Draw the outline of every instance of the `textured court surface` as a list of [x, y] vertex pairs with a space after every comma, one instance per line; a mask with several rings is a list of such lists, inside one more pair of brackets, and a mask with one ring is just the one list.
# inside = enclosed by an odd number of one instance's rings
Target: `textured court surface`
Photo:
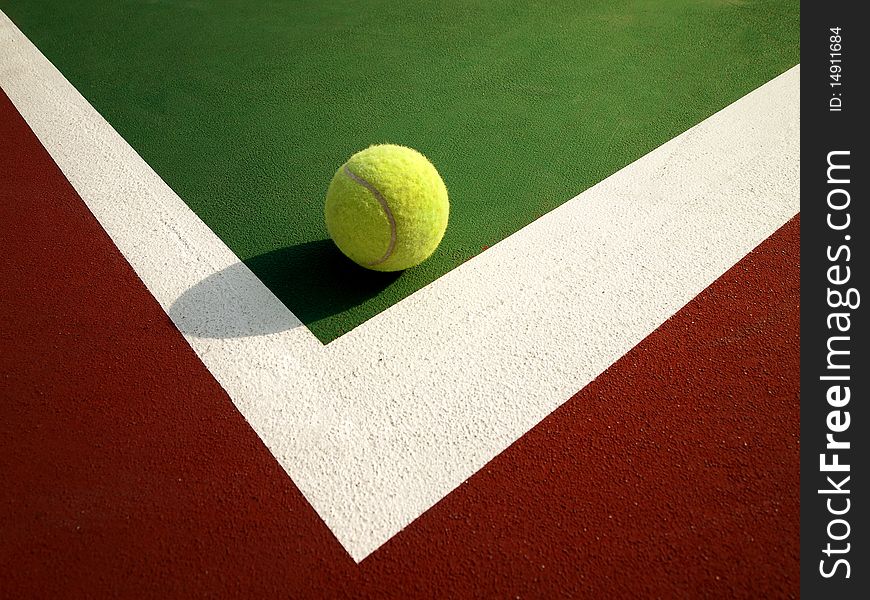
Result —
[[6, 482], [0, 494], [4, 588], [9, 597], [92, 594], [197, 596], [206, 594], [308, 597], [354, 595], [362, 597], [457, 596], [468, 593], [538, 597], [560, 593], [637, 597], [796, 596], [798, 587], [798, 450], [799, 220], [791, 221], [634, 350], [452, 494], [367, 560], [356, 565], [325, 527], [144, 288], [4, 98], [1, 133], [17, 152], [3, 154], [4, 212], [12, 201], [24, 211], [2, 242], [10, 260], [2, 262], [5, 316], [1, 339], [15, 341], [15, 353], [3, 352], [4, 394], [0, 432], [5, 447], [0, 464]]
[[[1, 8], [152, 167], [322, 341], [331, 341], [799, 62], [797, 0], [717, 1], [674, 0], [506, 2], [266, 1], [175, 2], [1, 0]], [[354, 152], [373, 142], [395, 142], [422, 150], [443, 174], [452, 198], [452, 222], [436, 257], [411, 273], [373, 277], [348, 265], [325, 239], [321, 205], [331, 174]]]
[[[128, 143], [7, 21], [0, 26], [2, 99], [2, 210], [7, 229], [3, 238], [4, 321], [2, 362], [1, 477], [13, 483], [0, 494], [0, 562], [12, 595], [286, 595], [297, 597], [519, 596], [654, 597], [797, 595], [798, 363], [797, 69], [760, 81], [758, 89], [638, 161], [326, 346], [260, 282], [188, 207]], [[409, 371], [387, 396], [379, 377]], [[423, 352], [433, 348], [454, 358], [432, 364]], [[548, 259], [535, 266], [528, 252], [546, 248]], [[621, 217], [597, 220], [598, 204]], [[440, 299], [447, 302], [441, 312], [425, 309]], [[247, 309], [227, 311], [241, 297]]]

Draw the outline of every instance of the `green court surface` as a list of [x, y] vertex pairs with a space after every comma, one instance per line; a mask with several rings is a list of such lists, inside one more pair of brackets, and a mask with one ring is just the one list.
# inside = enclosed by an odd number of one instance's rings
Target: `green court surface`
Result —
[[[331, 341], [799, 62], [799, 2], [795, 0], [530, 1], [238, 1], [0, 0], [1, 8], [199, 216], [323, 342]], [[350, 264], [328, 240], [323, 222], [323, 197], [333, 173], [354, 151], [382, 141], [408, 145], [425, 153], [440, 171], [450, 191], [451, 215], [447, 234], [437, 253], [421, 266], [399, 274], [372, 273]]]

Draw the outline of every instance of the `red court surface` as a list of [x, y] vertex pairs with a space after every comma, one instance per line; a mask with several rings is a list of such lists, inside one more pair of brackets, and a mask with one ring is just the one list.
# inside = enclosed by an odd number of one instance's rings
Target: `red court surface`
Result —
[[0, 409], [0, 564], [2, 597], [374, 597], [598, 597], [602, 598], [797, 597], [799, 575], [799, 217], [794, 218], [607, 371], [411, 525], [358, 565], [347, 555], [153, 299], [7, 99], [0, 94], [0, 182], [3, 231]]

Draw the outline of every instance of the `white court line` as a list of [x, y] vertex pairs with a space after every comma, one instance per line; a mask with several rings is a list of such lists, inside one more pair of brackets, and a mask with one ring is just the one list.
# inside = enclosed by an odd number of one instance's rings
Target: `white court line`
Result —
[[[362, 560], [592, 380], [799, 211], [799, 67], [795, 67], [330, 344], [324, 347], [190, 210], [30, 42], [0, 12], [0, 83], [58, 165], [153, 295], [174, 319], [191, 345], [314, 508], [355, 560]], [[280, 332], [216, 339], [204, 337], [217, 320], [226, 318], [228, 305], [235, 321], [228, 329], [271, 323]], [[209, 276], [222, 294], [203, 298], [186, 312], [170, 310], [182, 295]]]

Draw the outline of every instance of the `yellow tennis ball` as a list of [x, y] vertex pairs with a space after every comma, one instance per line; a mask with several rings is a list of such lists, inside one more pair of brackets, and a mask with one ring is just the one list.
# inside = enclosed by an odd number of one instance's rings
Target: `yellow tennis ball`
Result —
[[341, 251], [359, 265], [376, 271], [398, 271], [417, 265], [432, 255], [442, 239], [448, 223], [449, 207], [447, 189], [436, 169], [422, 154], [413, 149], [397, 145], [384, 144], [372, 146], [355, 154], [336, 171], [327, 191], [325, 207], [325, 221], [330, 236]]

